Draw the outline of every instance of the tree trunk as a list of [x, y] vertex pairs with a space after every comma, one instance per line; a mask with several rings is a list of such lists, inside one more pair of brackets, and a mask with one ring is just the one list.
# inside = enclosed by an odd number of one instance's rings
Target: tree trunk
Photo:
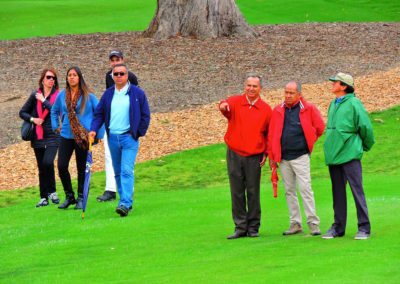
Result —
[[240, 36], [253, 37], [258, 35], [245, 21], [242, 15], [236, 5], [234, 0], [158, 0], [156, 13], [148, 28], [144, 33], [144, 36], [159, 39], [163, 39], [178, 36], [188, 36], [202, 39], [207, 38], [213, 38], [225, 36]]

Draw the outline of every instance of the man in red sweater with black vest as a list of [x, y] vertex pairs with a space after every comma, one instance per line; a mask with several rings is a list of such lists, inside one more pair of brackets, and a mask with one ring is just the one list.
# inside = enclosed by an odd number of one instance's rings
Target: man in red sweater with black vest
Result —
[[230, 97], [226, 100], [220, 102], [219, 109], [228, 120], [228, 128], [226, 133], [224, 139], [228, 147], [227, 152], [227, 165], [230, 184], [232, 204], [232, 215], [235, 226], [235, 230], [233, 235], [228, 236], [228, 239], [235, 239], [248, 236], [251, 237], [258, 237], [261, 217], [260, 194], [260, 188], [261, 168], [265, 163], [267, 155], [267, 139], [269, 124], [272, 112], [270, 106], [261, 99], [260, 96], [262, 82], [260, 76], [252, 74], [248, 76], [244, 85], [244, 94]]
[[290, 220], [290, 228], [283, 233], [283, 235], [291, 235], [303, 232], [302, 219], [297, 194], [297, 189], [296, 185], [298, 185], [311, 235], [320, 235], [319, 225], [320, 221], [316, 213], [314, 195], [311, 187], [310, 164], [310, 156], [312, 152], [314, 144], [323, 133], [325, 125], [318, 109], [313, 105], [305, 101], [301, 95], [301, 84], [291, 80], [285, 87], [284, 92], [284, 102], [274, 108], [269, 129], [268, 144], [268, 149], [270, 165], [280, 163], [280, 168], [283, 181], [285, 188], [285, 194], [288, 205]]

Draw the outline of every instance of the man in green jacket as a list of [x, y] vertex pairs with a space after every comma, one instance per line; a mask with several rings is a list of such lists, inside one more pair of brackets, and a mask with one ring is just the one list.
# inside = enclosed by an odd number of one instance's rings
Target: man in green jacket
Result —
[[328, 110], [328, 120], [326, 130], [326, 139], [324, 145], [325, 161], [329, 168], [332, 186], [333, 198], [334, 222], [331, 227], [323, 237], [325, 239], [330, 239], [344, 236], [346, 227], [347, 211], [346, 187], [348, 181], [355, 201], [358, 221], [358, 232], [354, 239], [368, 239], [370, 236], [370, 224], [367, 206], [362, 183], [362, 172], [361, 159], [364, 151], [369, 151], [374, 143], [374, 139], [371, 122], [363, 105], [359, 99], [355, 97], [354, 90], [354, 81], [352, 76], [344, 73], [339, 73], [335, 76], [328, 79], [333, 82], [331, 91], [337, 96], [331, 103]]

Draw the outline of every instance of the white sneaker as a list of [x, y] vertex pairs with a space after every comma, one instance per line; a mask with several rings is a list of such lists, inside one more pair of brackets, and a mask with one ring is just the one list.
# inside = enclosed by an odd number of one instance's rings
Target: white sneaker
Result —
[[369, 234], [365, 232], [360, 231], [355, 235], [354, 239], [359, 240], [365, 240], [370, 238], [370, 234]]
[[36, 207], [39, 207], [48, 206], [49, 204], [47, 200], [48, 199], [42, 198], [41, 198], [39, 202], [39, 203], [36, 204]]
[[53, 202], [51, 203], [58, 204], [59, 204], [60, 201], [56, 192], [52, 193], [47, 197]]

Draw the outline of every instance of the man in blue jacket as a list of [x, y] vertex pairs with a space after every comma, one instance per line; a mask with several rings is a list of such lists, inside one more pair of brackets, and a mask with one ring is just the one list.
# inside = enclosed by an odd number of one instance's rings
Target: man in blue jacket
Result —
[[[115, 181], [115, 176], [112, 164], [112, 161], [107, 140], [108, 140], [106, 135], [104, 139], [105, 166], [106, 178], [105, 190], [102, 195], [97, 197], [97, 201], [104, 202], [111, 201], [116, 199], [116, 189], [117, 187]], [[113, 87], [115, 83], [112, 72], [115, 65], [124, 63], [124, 57], [122, 52], [118, 50], [112, 50], [109, 55], [109, 63], [111, 68], [106, 74], [106, 89]], [[128, 80], [132, 85], [138, 86], [138, 80], [135, 74], [130, 71], [128, 73]]]
[[120, 199], [116, 212], [122, 217], [127, 216], [132, 208], [134, 188], [134, 166], [139, 146], [139, 137], [143, 136], [146, 134], [150, 121], [150, 112], [148, 102], [144, 91], [128, 82], [128, 67], [124, 64], [116, 64], [113, 69], [113, 76], [115, 83], [115, 87], [107, 89], [103, 95], [95, 111], [91, 127], [90, 137], [94, 138], [96, 133], [103, 123], [105, 124], [112, 161], [115, 174], [115, 178]]

